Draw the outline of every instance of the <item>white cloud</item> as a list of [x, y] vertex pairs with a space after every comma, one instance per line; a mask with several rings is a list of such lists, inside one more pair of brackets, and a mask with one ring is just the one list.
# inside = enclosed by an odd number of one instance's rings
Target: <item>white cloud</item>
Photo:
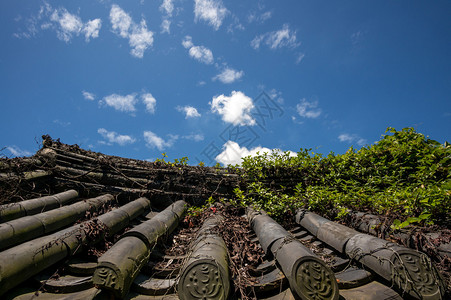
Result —
[[296, 44], [296, 32], [291, 31], [286, 23], [280, 31], [271, 32], [268, 36], [266, 40], [266, 44], [272, 49], [274, 49], [282, 47], [295, 47], [299, 44]]
[[[144, 93], [139, 97], [138, 97], [136, 92], [131, 94], [125, 95], [112, 94], [104, 97], [103, 99], [99, 100], [99, 105], [104, 105], [112, 107], [119, 111], [133, 113], [137, 110], [135, 105], [139, 102], [139, 98], [145, 106], [148, 113], [153, 114], [155, 113], [157, 101], [151, 93]], [[90, 93], [83, 91], [84, 97], [89, 100], [94, 100], [94, 95]]]
[[358, 31], [354, 33], [351, 36], [351, 41], [354, 46], [359, 44], [360, 41], [363, 35], [361, 31]]
[[194, 46], [190, 48], [189, 52], [190, 56], [199, 61], [206, 64], [212, 64], [214, 59], [213, 60], [213, 55], [210, 49], [207, 48], [203, 46]]
[[[25, 18], [24, 21], [26, 29], [24, 30], [19, 29], [19, 32], [14, 33], [13, 36], [20, 39], [25, 38], [30, 39], [31, 37], [35, 37], [36, 35], [39, 31], [39, 24], [41, 21], [43, 17], [44, 13], [44, 8], [42, 5], [41, 8], [42, 13], [40, 13], [36, 16], [32, 16], [28, 18]], [[20, 18], [16, 18], [15, 21], [18, 22], [22, 20], [21, 16]]]
[[254, 120], [250, 114], [254, 106], [252, 99], [243, 93], [239, 91], [232, 91], [231, 96], [220, 95], [216, 97], [213, 97], [212, 102], [210, 102], [212, 112], [220, 114], [222, 116], [222, 120], [228, 123], [232, 123], [234, 125], [255, 125], [256, 123], [255, 118]]
[[103, 128], [99, 128], [97, 132], [105, 139], [107, 140], [109, 144], [117, 143], [118, 144], [122, 146], [123, 146], [127, 144], [131, 144], [135, 142], [136, 140], [130, 136], [126, 135], [121, 135], [113, 131], [109, 131]]
[[192, 118], [201, 117], [201, 115], [197, 110], [197, 109], [191, 106], [186, 106], [180, 107], [182, 106], [177, 106], [176, 109], [180, 112], [184, 112], [185, 114], [185, 119]]
[[14, 156], [16, 157], [27, 156], [31, 156], [32, 154], [31, 152], [24, 150], [23, 150], [18, 147], [14, 145], [12, 146], [7, 146], [6, 149], [7, 150]]
[[340, 136], [339, 134], [338, 140], [339, 138], [340, 142], [352, 142], [354, 139], [351, 135], [347, 134], [341, 134]]
[[13, 35], [19, 38], [30, 38], [36, 35], [41, 30], [52, 30], [56, 31], [58, 39], [66, 42], [66, 43], [70, 42], [73, 37], [82, 34], [85, 36], [86, 42], [89, 42], [91, 38], [98, 38], [101, 25], [101, 19], [88, 20], [85, 24], [78, 15], [69, 13], [67, 9], [63, 7], [54, 10], [49, 3], [44, 2], [44, 5], [40, 7], [40, 10], [38, 14], [27, 19], [25, 21], [27, 27], [26, 31], [20, 33], [16, 33]]
[[166, 33], [170, 34], [170, 31], [171, 19], [174, 8], [173, 0], [163, 0], [163, 1], [159, 8], [165, 15], [160, 26], [161, 28], [161, 33]]
[[367, 140], [362, 138], [359, 136], [355, 134], [351, 134], [346, 133], [339, 135], [338, 138], [340, 142], [354, 143], [355, 142], [358, 144], [356, 145], [362, 146], [366, 144], [367, 142]]
[[272, 16], [272, 12], [270, 11], [268, 11], [260, 15], [258, 19], [259, 19], [259, 21], [263, 22], [271, 18]]
[[142, 19], [139, 25], [135, 23], [129, 15], [117, 5], [113, 3], [110, 13], [110, 20], [112, 25], [113, 31], [121, 37], [129, 39], [129, 44], [132, 49], [131, 49], [130, 53], [135, 57], [142, 58], [146, 49], [153, 45], [153, 32], [148, 30], [147, 29], [146, 21]]
[[279, 104], [283, 104], [284, 102], [284, 100], [282, 96], [282, 92], [278, 91], [277, 90], [273, 88], [268, 93], [269, 97], [273, 100], [278, 102]]
[[153, 44], [153, 32], [147, 30], [147, 28], [145, 20], [142, 20], [140, 26], [136, 26], [133, 30], [129, 36], [129, 43], [132, 48], [131, 53], [134, 57], [142, 58], [146, 49]]
[[300, 116], [306, 118], [310, 118], [314, 119], [319, 117], [320, 116], [322, 112], [320, 108], [318, 108], [318, 101], [312, 101], [310, 102], [305, 99], [301, 99], [301, 102], [297, 104], [297, 111]]
[[[40, 7], [39, 13], [37, 15], [33, 15], [28, 18], [23, 19], [25, 24], [26, 30], [20, 30], [12, 35], [17, 38], [25, 38], [29, 39], [36, 36], [40, 29], [47, 29], [52, 28], [53, 24], [49, 23], [48, 19], [53, 9], [48, 3], [44, 2]], [[18, 22], [22, 20], [21, 16], [15, 18], [15, 21]]]
[[151, 131], [144, 131], [143, 135], [146, 143], [146, 146], [150, 148], [156, 148], [161, 151], [162, 150], [166, 148], [171, 147], [178, 138], [178, 136], [174, 135], [170, 135], [169, 139], [166, 141]]
[[72, 34], [78, 35], [80, 33], [83, 26], [83, 23], [79, 17], [75, 15], [69, 13], [65, 8], [60, 8], [62, 9], [55, 10], [50, 17], [50, 21], [56, 22], [61, 26], [57, 31], [58, 38], [65, 41], [65, 42], [69, 42], [72, 38]]
[[92, 38], [96, 38], [99, 36], [99, 32], [101, 27], [101, 19], [95, 19], [87, 22], [84, 26], [82, 30], [83, 33], [84, 31], [86, 41], [89, 41], [91, 37]]
[[190, 36], [185, 36], [183, 40], [182, 39], [182, 44], [184, 48], [188, 49], [194, 46], [192, 41], [192, 37]]
[[135, 105], [137, 101], [136, 96], [136, 94], [125, 95], [125, 96], [120, 95], [116, 94], [112, 94], [103, 98], [104, 99], [100, 101], [101, 104], [105, 104], [119, 111], [128, 112], [132, 112], [136, 111]]
[[71, 125], [71, 122], [67, 122], [59, 120], [60, 119], [57, 119], [53, 120], [53, 123], [57, 124], [63, 127], [67, 127], [67, 126]]
[[161, 10], [159, 11], [165, 12], [167, 16], [172, 16], [172, 13], [174, 9], [173, 0], [163, 0], [163, 1], [159, 9]]
[[213, 76], [213, 80], [219, 80], [223, 83], [227, 84], [232, 83], [237, 80], [241, 78], [244, 74], [244, 72], [242, 71], [238, 71], [227, 67], [219, 74], [214, 77]]
[[241, 31], [245, 30], [245, 28], [241, 23], [238, 17], [234, 15], [232, 15], [232, 23], [229, 24], [227, 28], [227, 32], [229, 33], [233, 33], [235, 28], [236, 29]]
[[78, 15], [69, 13], [66, 8], [62, 7], [63, 8], [53, 9], [47, 2], [45, 5], [41, 7], [38, 15], [30, 18], [27, 21], [27, 31], [20, 34], [15, 34], [16, 37], [24, 37], [29, 38], [36, 35], [39, 30], [39, 28], [44, 30], [48, 29], [55, 30], [59, 39], [67, 43], [70, 42], [73, 36], [78, 36], [83, 33], [87, 42], [89, 42], [91, 38], [98, 38], [101, 25], [101, 19], [88, 20], [85, 24]]
[[296, 64], [298, 64], [304, 59], [305, 55], [304, 53], [299, 53], [297, 56], [296, 60]]
[[367, 140], [362, 138], [360, 138], [357, 140], [357, 144], [360, 146], [365, 146], [363, 145], [367, 144]]
[[152, 114], [156, 113], [155, 112], [156, 106], [156, 100], [152, 95], [151, 93], [146, 93], [142, 95], [141, 96], [143, 102], [146, 106], [146, 111]]
[[170, 29], [171, 21], [167, 19], [164, 19], [161, 24], [160, 26], [161, 28], [161, 33], [166, 33], [170, 34]]
[[191, 140], [197, 142], [202, 141], [204, 140], [204, 136], [201, 134], [193, 134], [189, 135], [183, 136], [184, 139]]
[[216, 30], [218, 30], [222, 23], [228, 11], [224, 6], [221, 0], [195, 0], [194, 10], [195, 18], [196, 23], [199, 19], [207, 22]]
[[258, 14], [255, 12], [250, 13], [248, 16], [248, 22], [251, 23], [256, 22], [260, 23], [264, 23], [264, 22], [272, 17], [272, 13], [271, 11], [267, 11], [261, 14]]
[[129, 34], [129, 30], [133, 22], [130, 16], [123, 10], [117, 5], [113, 4], [111, 9], [110, 12], [110, 19], [112, 26], [114, 32], [124, 38], [127, 38]]
[[296, 48], [301, 44], [296, 42], [296, 31], [290, 30], [288, 24], [284, 24], [282, 29], [276, 31], [268, 32], [264, 34], [257, 36], [251, 41], [251, 45], [254, 49], [258, 49], [263, 41], [270, 49], [274, 50], [278, 48], [286, 47], [291, 48]]
[[95, 100], [95, 95], [92, 93], [86, 91], [82, 91], [82, 94], [85, 99], [88, 100], [92, 101]]
[[192, 41], [192, 37], [190, 36], [185, 36], [183, 40], [182, 39], [182, 44], [184, 48], [189, 49], [189, 55], [200, 62], [207, 64], [212, 64], [214, 60], [213, 55], [211, 50], [203, 46], [195, 46]]
[[264, 35], [259, 35], [261, 36], [256, 36], [251, 42], [251, 44], [250, 42], [252, 48], [257, 49], [259, 48], [261, 43], [265, 37]]
[[[250, 150], [245, 147], [240, 147], [238, 143], [228, 140], [223, 146], [223, 150], [215, 159], [216, 161], [221, 163], [224, 165], [232, 165], [241, 164], [243, 158], [249, 156], [255, 156], [259, 154], [267, 153], [269, 154], [274, 151], [279, 153], [283, 152], [279, 149], [271, 149], [264, 147], [259, 146], [251, 149]], [[295, 152], [289, 151], [289, 156], [294, 156], [298, 155]]]

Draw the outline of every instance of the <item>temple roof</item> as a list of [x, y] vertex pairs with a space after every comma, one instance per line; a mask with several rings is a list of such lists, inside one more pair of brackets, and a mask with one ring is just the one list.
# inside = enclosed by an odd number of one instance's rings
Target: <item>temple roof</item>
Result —
[[[31, 157], [0, 160], [0, 298], [13, 299], [233, 299], [241, 298], [276, 299], [445, 299], [449, 293], [449, 278], [442, 278], [427, 254], [372, 235], [372, 228], [378, 224], [371, 215], [355, 213], [361, 221], [354, 229], [301, 209], [293, 218], [277, 222], [263, 211], [233, 207], [226, 199], [233, 199], [233, 189], [241, 185], [240, 174], [233, 169], [179, 165], [162, 162], [149, 162], [104, 155], [61, 143], [46, 137], [41, 150]], [[450, 242], [436, 246], [439, 253], [449, 260]], [[192, 209], [203, 204], [204, 210]]]

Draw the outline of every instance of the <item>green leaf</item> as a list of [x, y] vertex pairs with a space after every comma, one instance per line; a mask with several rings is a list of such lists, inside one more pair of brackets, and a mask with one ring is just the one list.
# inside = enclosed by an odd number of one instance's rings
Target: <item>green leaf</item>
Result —
[[430, 218], [432, 214], [428, 213], [429, 214], [422, 214], [418, 217], [422, 220], [425, 220]]

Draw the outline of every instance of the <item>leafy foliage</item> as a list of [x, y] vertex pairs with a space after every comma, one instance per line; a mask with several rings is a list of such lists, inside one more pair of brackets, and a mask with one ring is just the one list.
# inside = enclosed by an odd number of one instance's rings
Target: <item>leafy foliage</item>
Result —
[[174, 162], [167, 161], [164, 159], [168, 157], [168, 156], [165, 151], [163, 154], [162, 152], [162, 157], [161, 159], [157, 158], [155, 161], [156, 163], [165, 164], [172, 167], [177, 166], [184, 166], [188, 165], [188, 157], [183, 157], [179, 159], [175, 158], [174, 161]]
[[352, 147], [344, 154], [340, 155], [332, 153], [326, 156], [312, 152], [311, 149], [301, 149], [295, 157], [288, 152], [282, 153], [278, 152], [264, 153], [257, 156], [244, 158], [241, 171], [247, 187], [243, 190], [235, 189], [238, 205], [245, 206], [252, 204], [264, 209], [277, 218], [288, 212], [292, 212], [296, 208], [302, 206], [330, 217], [339, 217], [346, 214], [347, 209], [353, 209], [398, 217], [393, 224], [394, 228], [401, 228], [410, 224], [440, 224], [449, 225], [451, 206], [451, 175], [450, 171], [451, 147], [449, 143], [441, 144], [417, 132], [412, 128], [405, 128], [400, 131], [388, 127], [385, 135], [375, 144], [356, 150]]

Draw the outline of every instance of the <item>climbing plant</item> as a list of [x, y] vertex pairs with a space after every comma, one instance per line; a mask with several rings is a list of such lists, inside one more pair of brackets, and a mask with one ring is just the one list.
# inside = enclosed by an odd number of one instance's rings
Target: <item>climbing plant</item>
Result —
[[411, 128], [405, 128], [399, 131], [393, 128], [389, 128], [378, 142], [357, 150], [351, 147], [345, 154], [330, 153], [326, 156], [314, 152], [310, 149], [302, 149], [294, 156], [288, 152], [275, 151], [244, 158], [240, 170], [245, 182], [245, 188], [235, 190], [237, 205], [255, 205], [264, 209], [277, 218], [299, 207], [304, 207], [330, 217], [340, 217], [346, 214], [347, 209], [370, 211], [374, 213], [395, 216], [394, 227], [399, 228], [412, 224], [449, 224], [451, 207], [451, 145], [446, 142], [442, 144], [425, 136]]

